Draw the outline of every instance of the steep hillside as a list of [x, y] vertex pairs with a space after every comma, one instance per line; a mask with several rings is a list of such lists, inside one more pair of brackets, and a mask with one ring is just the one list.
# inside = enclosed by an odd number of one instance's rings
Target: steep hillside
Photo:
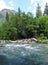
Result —
[[0, 18], [4, 18], [6, 16], [6, 12], [10, 13], [14, 13], [15, 15], [16, 11], [8, 9], [4, 9], [0, 11]]

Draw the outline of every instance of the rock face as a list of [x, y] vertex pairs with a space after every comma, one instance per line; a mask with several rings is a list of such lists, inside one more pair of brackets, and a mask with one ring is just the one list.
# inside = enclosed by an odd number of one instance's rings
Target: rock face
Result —
[[9, 43], [7, 42], [12, 43], [26, 43], [24, 44], [28, 43], [26, 44], [30, 43], [35, 42], [38, 40], [34, 38], [28, 38], [30, 39], [25, 39], [13, 41], [9, 40], [0, 40], [0, 43]]
[[4, 17], [1, 13], [0, 15], [0, 19], [4, 18]]
[[0, 43], [9, 43], [7, 42], [12, 43], [28, 43], [26, 44], [38, 41], [34, 38], [28, 38], [30, 39], [25, 39], [13, 41], [9, 40], [0, 40]]

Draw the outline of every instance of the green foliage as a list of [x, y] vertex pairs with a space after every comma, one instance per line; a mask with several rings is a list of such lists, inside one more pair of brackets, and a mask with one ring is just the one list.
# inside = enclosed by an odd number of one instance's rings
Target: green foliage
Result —
[[[6, 16], [6, 21], [2, 23], [2, 25], [0, 27], [0, 39], [3, 40], [1, 39], [6, 40], [12, 40], [21, 39], [34, 37], [35, 38], [44, 39], [48, 38], [48, 16], [47, 15], [45, 16], [38, 15], [42, 13], [40, 11], [39, 13], [40, 10], [37, 12], [37, 14], [38, 12], [37, 17], [33, 17], [32, 13], [28, 12], [27, 15], [25, 12], [21, 12], [20, 8], [19, 7], [18, 12], [14, 13], [16, 14], [10, 13], [8, 16], [6, 13], [7, 18]], [[38, 4], [38, 9], [40, 9], [39, 6]]]
[[17, 37], [17, 29], [15, 27], [11, 26], [11, 24], [7, 22], [6, 21], [6, 25], [5, 22], [2, 26], [1, 28], [0, 26], [0, 39], [11, 40], [15, 40]]
[[45, 39], [46, 40], [48, 38], [43, 35], [45, 34], [39, 34], [41, 35], [37, 38], [41, 40]]

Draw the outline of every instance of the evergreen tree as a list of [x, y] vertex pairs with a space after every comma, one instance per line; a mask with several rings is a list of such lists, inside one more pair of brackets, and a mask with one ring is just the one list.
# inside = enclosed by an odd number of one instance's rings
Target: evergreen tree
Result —
[[41, 15], [42, 17], [42, 14], [39, 3], [37, 5], [36, 16], [38, 19]]
[[9, 15], [7, 11], [6, 14], [6, 21], [9, 21]]
[[45, 10], [44, 11], [44, 15], [48, 15], [48, 4], [46, 2]]
[[21, 15], [21, 11], [19, 7], [18, 9], [18, 15], [20, 16]]

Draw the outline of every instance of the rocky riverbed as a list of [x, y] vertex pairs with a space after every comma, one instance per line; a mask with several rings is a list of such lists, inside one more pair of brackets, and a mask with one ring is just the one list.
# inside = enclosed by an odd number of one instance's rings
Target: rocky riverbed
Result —
[[46, 44], [48, 44], [48, 39], [46, 40], [39, 40], [35, 38], [30, 38], [28, 39], [21, 39], [13, 41], [11, 40], [0, 40], [0, 43], [17, 43], [21, 44], [20, 43], [24, 44], [28, 43], [26, 44], [35, 43]]
[[13, 40], [0, 40], [0, 43], [7, 43], [5, 42], [14, 43], [28, 43], [26, 44], [30, 43], [37, 42], [37, 39], [33, 38], [28, 38], [30, 39], [25, 39], [12, 41]]

